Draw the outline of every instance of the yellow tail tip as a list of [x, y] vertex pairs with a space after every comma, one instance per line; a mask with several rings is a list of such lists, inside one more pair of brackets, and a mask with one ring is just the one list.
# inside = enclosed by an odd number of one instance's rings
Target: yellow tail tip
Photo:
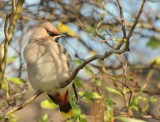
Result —
[[73, 110], [71, 108], [68, 113], [62, 112], [61, 110], [61, 114], [63, 118], [68, 118], [69, 116], [69, 118], [72, 117], [73, 117]]

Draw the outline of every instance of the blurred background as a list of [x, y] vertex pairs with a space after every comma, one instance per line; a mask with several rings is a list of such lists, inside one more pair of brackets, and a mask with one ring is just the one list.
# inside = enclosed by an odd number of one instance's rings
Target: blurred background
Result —
[[[160, 0], [146, 0], [143, 11], [129, 41], [129, 50], [121, 54], [112, 54], [104, 60], [95, 60], [85, 66], [78, 74], [74, 80], [78, 93], [79, 101], [76, 101], [72, 88], [70, 91], [70, 99], [75, 113], [72, 121], [93, 122], [112, 122], [116, 121], [118, 122], [135, 121], [139, 122], [143, 121], [150, 122], [160, 122], [160, 11]], [[71, 57], [74, 69], [86, 59], [98, 54], [103, 55], [107, 52], [117, 47], [124, 37], [124, 33], [122, 30], [122, 26], [119, 7], [118, 0], [35, 0], [25, 0], [23, 4], [21, 13], [15, 27], [13, 37], [9, 44], [8, 48], [4, 78], [0, 92], [0, 113], [2, 115], [13, 107], [22, 103], [30, 96], [34, 93], [34, 92], [29, 83], [24, 59], [23, 58], [23, 50], [28, 42], [29, 36], [32, 32], [33, 26], [46, 21], [50, 21], [62, 33], [66, 33], [68, 36], [59, 41], [67, 50]], [[26, 121], [37, 122], [55, 122], [60, 121], [61, 116], [58, 107], [50, 101], [46, 94], [42, 94], [38, 98], [22, 109], [17, 111], [9, 116], [8, 121], [1, 116], [1, 121], [28, 122]], [[140, 10], [143, 0], [119, 0], [120, 1], [123, 12], [125, 24], [125, 32], [128, 35], [133, 25]], [[13, 11], [13, 0], [0, 0], [0, 39], [1, 47], [4, 43], [5, 38], [5, 26], [6, 16]], [[3, 56], [1, 51], [0, 60]], [[18, 0], [14, 0], [18, 4]], [[125, 48], [123, 44], [121, 48]]]

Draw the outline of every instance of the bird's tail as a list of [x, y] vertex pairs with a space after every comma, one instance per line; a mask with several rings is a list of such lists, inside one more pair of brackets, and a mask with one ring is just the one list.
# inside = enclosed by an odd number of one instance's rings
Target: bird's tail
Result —
[[60, 110], [62, 115], [64, 118], [71, 117], [73, 116], [73, 113], [71, 105], [69, 101], [68, 92], [68, 90], [62, 93], [57, 93], [53, 96], [54, 95], [49, 95], [48, 93], [48, 95], [53, 102], [59, 105]]

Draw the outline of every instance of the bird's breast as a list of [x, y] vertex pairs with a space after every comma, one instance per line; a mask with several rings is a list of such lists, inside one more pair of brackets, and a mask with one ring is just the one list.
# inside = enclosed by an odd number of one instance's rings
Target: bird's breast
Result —
[[30, 45], [27, 46], [24, 52], [27, 65], [28, 76], [32, 86], [33, 86], [33, 88], [37, 90], [41, 89], [44, 91], [48, 91], [57, 87], [58, 87], [61, 82], [65, 82], [65, 81], [70, 75], [70, 68], [68, 64], [68, 57], [63, 53], [58, 44], [46, 43], [38, 43]]

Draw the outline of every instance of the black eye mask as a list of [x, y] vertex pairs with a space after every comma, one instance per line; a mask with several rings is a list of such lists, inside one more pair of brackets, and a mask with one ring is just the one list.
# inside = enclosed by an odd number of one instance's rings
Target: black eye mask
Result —
[[47, 29], [47, 34], [48, 32], [49, 36], [55, 37], [53, 36], [58, 36], [60, 34], [55, 34], [48, 30]]

